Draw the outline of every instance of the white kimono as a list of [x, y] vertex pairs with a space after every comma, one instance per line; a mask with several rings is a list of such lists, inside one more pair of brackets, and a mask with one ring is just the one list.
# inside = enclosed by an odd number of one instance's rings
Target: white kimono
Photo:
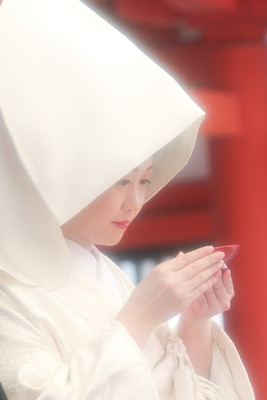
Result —
[[199, 126], [205, 114], [174, 80], [127, 39], [78, 0], [3, 0], [0, 9], [0, 273], [0, 378], [9, 400], [234, 400], [253, 400], [253, 394], [245, 372], [233, 345], [221, 329], [214, 325], [214, 357], [210, 382], [195, 375], [181, 340], [163, 327], [154, 331], [142, 353], [122, 325], [115, 321], [115, 316], [133, 288], [117, 267], [94, 249], [98, 269], [104, 262], [113, 278], [118, 298], [109, 292], [103, 281], [87, 275], [78, 267], [74, 267], [60, 227], [98, 197], [102, 193], [145, 160], [153, 156], [151, 184], [147, 186], [146, 201], [158, 192], [187, 162], [193, 150]]
[[[0, 376], [9, 400], [151, 400], [254, 400], [254, 395], [242, 363], [233, 344], [221, 328], [214, 323], [213, 328], [213, 356], [210, 381], [195, 374], [181, 339], [165, 325], [155, 330], [147, 342], [142, 353], [121, 324], [115, 321], [116, 314], [131, 292], [132, 285], [119, 269], [94, 247], [92, 254], [84, 249], [84, 254], [88, 253], [88, 271], [93, 258], [97, 260], [95, 272], [91, 274], [81, 268], [81, 258], [74, 254], [76, 264], [67, 283], [59, 289], [49, 291], [40, 287], [27, 286], [4, 273], [1, 274], [1, 293], [0, 297], [1, 311], [0, 338]], [[108, 280], [100, 277], [107, 276], [107, 270], [110, 275]]]

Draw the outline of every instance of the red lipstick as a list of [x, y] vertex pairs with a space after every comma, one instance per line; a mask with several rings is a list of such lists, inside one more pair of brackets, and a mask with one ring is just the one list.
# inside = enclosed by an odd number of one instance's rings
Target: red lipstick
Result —
[[128, 228], [130, 221], [113, 221], [113, 225], [114, 224], [119, 228], [123, 230], [126, 230]]

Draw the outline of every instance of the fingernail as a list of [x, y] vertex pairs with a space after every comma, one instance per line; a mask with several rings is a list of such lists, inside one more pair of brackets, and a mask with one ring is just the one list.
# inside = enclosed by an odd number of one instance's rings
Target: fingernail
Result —
[[210, 245], [211, 246], [207, 246], [207, 250], [209, 253], [213, 253], [214, 251], [214, 247]]
[[216, 252], [218, 255], [218, 259], [220, 260], [224, 259], [225, 255], [223, 252]]
[[224, 261], [222, 260], [217, 264], [217, 268], [220, 269], [224, 266]]
[[224, 270], [228, 269], [227, 265], [225, 263], [223, 259], [222, 262], [223, 260], [223, 265], [221, 269], [224, 271]]

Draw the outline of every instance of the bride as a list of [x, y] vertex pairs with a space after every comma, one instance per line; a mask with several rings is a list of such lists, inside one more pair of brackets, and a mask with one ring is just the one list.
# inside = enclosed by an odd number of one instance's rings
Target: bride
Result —
[[[0, 202], [1, 224], [0, 249], [0, 379], [9, 400], [205, 400], [253, 400], [254, 395], [245, 370], [233, 343], [223, 330], [210, 317], [228, 309], [234, 293], [230, 271], [224, 268], [223, 252], [214, 252], [210, 245], [185, 254], [177, 250], [178, 256], [156, 266], [135, 289], [116, 265], [98, 250], [97, 245], [114, 245], [118, 243], [144, 204], [162, 188], [186, 163], [192, 152], [203, 113], [174, 80], [116, 30], [77, 0], [4, 0], [0, 9], [0, 75], [1, 135], [0, 160], [1, 190]], [[170, 330], [166, 321], [180, 313], [179, 324]]]

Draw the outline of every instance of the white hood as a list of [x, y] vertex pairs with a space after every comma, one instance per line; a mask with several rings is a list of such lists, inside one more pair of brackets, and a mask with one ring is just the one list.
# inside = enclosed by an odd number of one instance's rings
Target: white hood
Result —
[[1, 223], [0, 242], [0, 268], [23, 281], [53, 288], [62, 284], [70, 267], [69, 254], [62, 239], [60, 225], [67, 221], [118, 180], [147, 158], [156, 152], [152, 180], [146, 199], [152, 196], [185, 165], [193, 149], [198, 128], [204, 114], [169, 75], [146, 56], [125, 37], [78, 0], [4, 0], [0, 8], [0, 66], [1, 150], [0, 169], [1, 179], [0, 210]]

